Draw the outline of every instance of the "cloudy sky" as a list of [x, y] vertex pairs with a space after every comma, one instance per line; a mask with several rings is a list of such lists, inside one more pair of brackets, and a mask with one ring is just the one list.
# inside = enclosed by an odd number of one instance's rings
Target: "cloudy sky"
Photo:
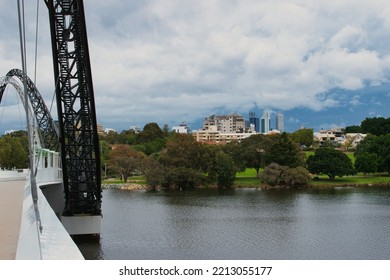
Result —
[[[240, 113], [247, 117], [249, 111], [255, 111], [260, 117], [264, 109], [284, 112], [286, 131], [293, 131], [302, 126], [316, 129], [359, 124], [364, 118], [378, 116], [389, 117], [390, 83], [390, 2], [386, 0], [211, 0], [138, 0], [134, 1], [112, 0], [84, 0], [98, 119], [103, 126], [115, 128], [120, 131], [134, 125], [142, 127], [147, 121], [174, 126], [186, 121], [193, 129], [198, 129], [204, 117], [214, 114]], [[0, 0], [0, 76], [5, 75], [10, 68], [20, 68], [20, 59], [17, 8], [16, 1]], [[50, 108], [54, 89], [51, 49], [47, 10], [46, 6], [40, 0], [38, 54], [36, 80], [37, 86]], [[36, 1], [28, 0], [26, 4], [26, 13], [28, 48], [28, 75], [34, 77], [35, 28], [36, 20]], [[1, 130], [15, 128], [21, 123], [20, 108], [10, 89], [7, 98], [0, 107]]]

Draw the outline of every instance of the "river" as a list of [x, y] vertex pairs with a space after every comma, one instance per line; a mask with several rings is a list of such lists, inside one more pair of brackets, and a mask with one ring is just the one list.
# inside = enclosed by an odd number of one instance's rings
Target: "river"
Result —
[[332, 188], [331, 189], [279, 190], [234, 189], [229, 191], [207, 190], [183, 191], [162, 191], [156, 192], [113, 190], [103, 190], [103, 212], [102, 233], [99, 239], [83, 238], [78, 237], [75, 240], [86, 259], [136, 259], [140, 260], [149, 259], [276, 259], [296, 260], [319, 259], [323, 260], [353, 259], [390, 259], [390, 188]]

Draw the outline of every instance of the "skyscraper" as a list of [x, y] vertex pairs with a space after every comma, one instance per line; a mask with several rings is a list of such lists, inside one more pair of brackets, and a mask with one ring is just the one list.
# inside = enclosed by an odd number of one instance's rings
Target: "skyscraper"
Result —
[[260, 122], [258, 117], [257, 117], [255, 112], [249, 112], [249, 123], [253, 125], [254, 125], [255, 129], [256, 132], [260, 132]]
[[264, 111], [263, 115], [260, 121], [261, 125], [261, 133], [263, 133], [264, 134], [269, 132], [271, 127], [271, 117], [270, 119], [271, 112], [266, 110], [267, 111]]
[[276, 129], [280, 131], [281, 133], [284, 132], [284, 114], [280, 112], [276, 113]]

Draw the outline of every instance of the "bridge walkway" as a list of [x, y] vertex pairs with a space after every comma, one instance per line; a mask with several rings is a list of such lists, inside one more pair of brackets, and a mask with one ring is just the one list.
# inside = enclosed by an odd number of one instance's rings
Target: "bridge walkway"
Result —
[[21, 223], [21, 220], [23, 208], [23, 197], [26, 179], [24, 178], [16, 179], [0, 179], [0, 260], [10, 260], [15, 259], [17, 248]]

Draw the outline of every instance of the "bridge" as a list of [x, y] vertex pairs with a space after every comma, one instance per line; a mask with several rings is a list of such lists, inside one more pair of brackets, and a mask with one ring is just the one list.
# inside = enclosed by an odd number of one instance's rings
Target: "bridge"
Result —
[[2, 213], [13, 213], [0, 221], [2, 230], [0, 244], [6, 255], [0, 258], [11, 259], [83, 259], [82, 255], [69, 235], [91, 234], [99, 235], [101, 231], [101, 204], [102, 198], [100, 156], [93, 88], [83, 2], [82, 0], [44, 0], [48, 10], [51, 31], [53, 62], [58, 121], [54, 121], [38, 90], [26, 73], [24, 11], [24, 4], [18, 0], [22, 69], [13, 69], [0, 79], [0, 104], [6, 88], [13, 85], [24, 105], [28, 129], [30, 170], [0, 171], [0, 203]]

